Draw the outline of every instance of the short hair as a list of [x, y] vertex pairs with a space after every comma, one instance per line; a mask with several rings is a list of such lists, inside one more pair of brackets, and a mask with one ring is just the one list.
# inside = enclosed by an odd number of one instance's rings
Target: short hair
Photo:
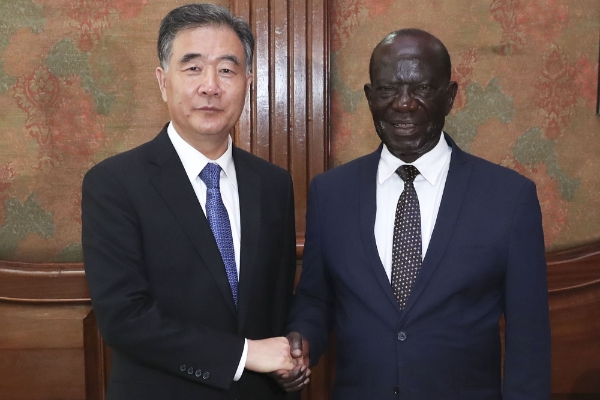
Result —
[[236, 33], [242, 44], [244, 49], [247, 73], [252, 70], [254, 46], [254, 37], [248, 24], [242, 17], [234, 17], [230, 11], [225, 7], [213, 4], [187, 4], [174, 9], [167, 14], [163, 19], [160, 26], [157, 44], [158, 57], [162, 68], [166, 71], [169, 65], [170, 59], [172, 55], [172, 47], [175, 36], [181, 31], [184, 30], [207, 26], [216, 27], [227, 27], [232, 29]]
[[407, 29], [402, 29], [392, 32], [379, 42], [372, 52], [369, 65], [369, 76], [372, 81], [372, 73], [375, 51], [381, 46], [393, 42], [398, 37], [427, 38], [431, 38], [438, 48], [438, 52], [441, 57], [441, 68], [444, 74], [444, 78], [451, 79], [451, 71], [452, 69], [450, 56], [448, 51], [444, 44], [436, 37], [428, 32], [414, 28], [405, 28]]

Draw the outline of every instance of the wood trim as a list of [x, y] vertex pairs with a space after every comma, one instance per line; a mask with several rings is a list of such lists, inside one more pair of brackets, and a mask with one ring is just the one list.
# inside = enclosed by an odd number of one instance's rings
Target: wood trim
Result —
[[549, 253], [547, 256], [548, 276], [548, 288], [551, 295], [570, 290], [579, 290], [584, 287], [592, 285], [596, 286], [600, 285], [600, 242], [598, 242], [558, 252]]
[[62, 302], [71, 303], [90, 303], [90, 298], [82, 263], [31, 263], [12, 261], [0, 261], [0, 300], [19, 302], [58, 303]]
[[[296, 215], [296, 229], [301, 243], [304, 236], [306, 203], [308, 188], [311, 179], [328, 168], [329, 116], [329, 43], [327, 1], [319, 0], [232, 0], [231, 5], [232, 12], [247, 19], [254, 33], [256, 42], [253, 66], [253, 81], [244, 112], [234, 130], [234, 141], [237, 146], [287, 169], [291, 174], [294, 182]], [[298, 254], [302, 254], [302, 246], [298, 246]]]
[[93, 310], [83, 319], [84, 351], [85, 379], [86, 385], [86, 400], [104, 400], [106, 395], [107, 373], [105, 346], [98, 329], [97, 324]]

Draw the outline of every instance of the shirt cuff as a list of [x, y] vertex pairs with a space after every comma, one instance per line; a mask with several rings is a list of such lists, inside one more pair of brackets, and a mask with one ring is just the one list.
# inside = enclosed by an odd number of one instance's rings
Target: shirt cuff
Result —
[[234, 376], [233, 381], [238, 381], [241, 377], [244, 370], [245, 364], [247, 359], [248, 347], [248, 341], [246, 338], [243, 351], [240, 362], [237, 369], [236, 373]]

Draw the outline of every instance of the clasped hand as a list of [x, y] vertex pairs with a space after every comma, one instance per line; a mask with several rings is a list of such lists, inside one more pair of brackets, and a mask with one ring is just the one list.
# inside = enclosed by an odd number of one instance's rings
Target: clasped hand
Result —
[[278, 382], [283, 389], [289, 392], [296, 391], [301, 389], [308, 384], [311, 372], [309, 368], [309, 344], [298, 332], [292, 332], [287, 337], [278, 337], [260, 340], [248, 340], [248, 353], [245, 368], [256, 372], [267, 373]]

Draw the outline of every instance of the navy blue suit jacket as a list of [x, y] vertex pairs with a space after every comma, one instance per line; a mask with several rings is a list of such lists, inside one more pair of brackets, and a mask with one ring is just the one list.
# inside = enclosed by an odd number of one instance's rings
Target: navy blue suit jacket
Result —
[[[534, 183], [513, 171], [463, 152], [446, 136], [452, 148], [450, 167], [432, 237], [420, 271], [405, 309], [400, 311], [377, 251], [374, 230], [376, 207], [376, 176], [381, 149], [316, 177], [311, 184], [308, 203], [306, 239], [302, 271], [287, 330], [300, 332], [310, 342], [311, 363], [315, 364], [326, 348], [331, 326], [335, 327], [337, 342], [334, 399], [408, 399], [421, 400], [454, 399], [493, 400], [550, 399], [550, 336], [544, 244], [540, 208]], [[501, 346], [499, 321], [504, 314], [506, 324], [506, 354], [503, 382], [501, 368]]]

